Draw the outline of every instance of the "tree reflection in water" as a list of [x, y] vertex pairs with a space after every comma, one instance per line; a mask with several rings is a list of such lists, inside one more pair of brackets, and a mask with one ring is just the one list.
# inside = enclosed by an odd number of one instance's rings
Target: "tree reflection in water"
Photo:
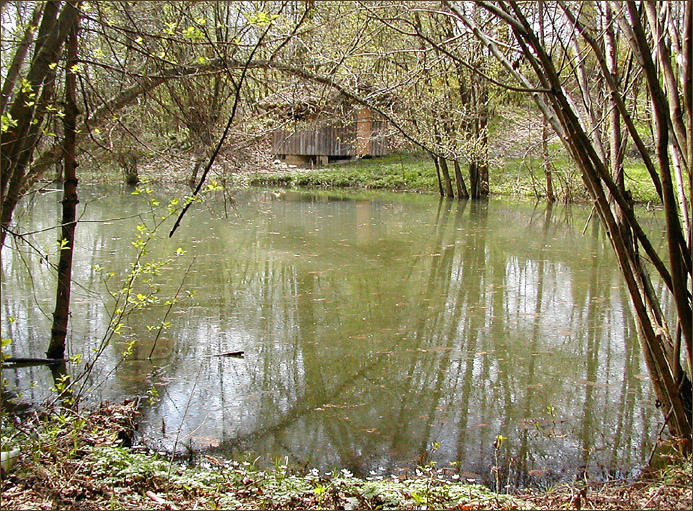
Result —
[[[152, 385], [159, 387], [162, 399], [145, 409], [141, 434], [147, 442], [171, 448], [177, 437], [180, 445], [228, 455], [259, 454], [266, 463], [286, 455], [293, 464], [325, 468], [342, 467], [359, 474], [429, 463], [489, 482], [495, 436], [507, 436], [500, 453], [504, 482], [515, 486], [570, 479], [586, 470], [591, 476], [634, 468], [646, 458], [659, 425], [625, 294], [608, 243], [596, 223], [583, 235], [587, 208], [503, 202], [452, 202], [430, 197], [378, 195], [368, 199], [294, 193], [243, 192], [237, 196], [238, 216], [227, 220], [210, 209], [198, 209], [173, 240], [158, 239], [152, 257], [182, 247], [197, 258], [192, 273], [186, 277], [186, 287], [197, 292], [191, 306], [176, 313], [155, 357], [147, 359], [153, 341], [146, 327], [161, 319], [162, 306], [128, 318], [126, 339], [113, 343], [105, 355], [94, 399], [146, 396]], [[34, 309], [49, 302], [53, 286], [47, 274], [29, 281], [13, 251], [3, 258], [2, 312], [26, 322], [25, 333], [13, 331], [13, 348], [25, 353], [44, 340], [45, 320]], [[85, 289], [100, 290], [94, 264], [125, 273], [130, 262], [129, 237], [137, 219], [79, 226], [77, 243], [88, 248], [75, 263], [75, 275]], [[103, 305], [82, 289], [75, 297], [71, 353], [88, 353], [108, 319]], [[94, 192], [102, 198], [89, 203], [84, 216], [94, 220], [122, 217], [142, 206], [133, 198]], [[38, 228], [51, 218], [51, 201], [37, 200], [24, 212]], [[190, 259], [181, 257], [162, 278], [163, 293], [174, 291]], [[119, 365], [112, 378], [102, 379], [114, 368], [125, 343], [135, 337], [141, 342], [134, 359]], [[213, 357], [214, 353], [245, 350], [244, 359]], [[26, 386], [26, 372], [5, 374], [12, 382]], [[40, 381], [46, 378], [35, 368], [28, 377]]]

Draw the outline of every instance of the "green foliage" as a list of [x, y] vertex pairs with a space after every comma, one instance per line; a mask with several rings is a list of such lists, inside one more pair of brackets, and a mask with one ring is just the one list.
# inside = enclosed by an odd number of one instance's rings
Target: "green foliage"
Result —
[[158, 456], [136, 453], [126, 448], [109, 446], [101, 446], [92, 449], [90, 454], [92, 471], [93, 475], [109, 485], [116, 486], [128, 485], [137, 489], [162, 488], [179, 486], [188, 490], [206, 487], [223, 481], [223, 477], [210, 473], [203, 474], [195, 470], [187, 470]]
[[498, 434], [493, 444], [494, 450], [494, 464], [491, 468], [491, 472], [494, 478], [495, 486], [495, 492], [501, 492], [501, 476], [500, 455], [503, 445], [504, 441], [508, 440], [508, 437]]
[[453, 483], [437, 478], [421, 478], [400, 480], [396, 478], [391, 478], [378, 481], [353, 481], [347, 486], [344, 482], [340, 488], [345, 495], [357, 497], [360, 507], [387, 509], [413, 508], [424, 506], [436, 509], [460, 507], [466, 509], [509, 509], [518, 505], [519, 501], [507, 495], [497, 495], [481, 485], [471, 485], [460, 483]]
[[275, 14], [270, 14], [263, 11], [259, 11], [253, 14], [244, 13], [244, 15], [249, 24], [258, 26], [262, 27], [274, 24], [279, 17], [279, 15]]
[[[183, 289], [183, 284], [192, 264], [184, 274], [177, 290], [170, 296], [163, 297], [162, 285], [164, 270], [174, 259], [184, 256], [187, 252], [180, 246], [169, 256], [156, 259], [148, 259], [149, 247], [159, 236], [160, 231], [180, 210], [182, 204], [187, 204], [200, 198], [187, 197], [183, 200], [171, 199], [165, 206], [156, 198], [152, 189], [144, 184], [131, 193], [142, 197], [150, 209], [149, 214], [140, 216], [142, 221], [136, 226], [131, 243], [136, 252], [129, 271], [118, 284], [116, 289], [112, 289], [115, 272], [106, 272], [102, 266], [97, 265], [92, 268], [103, 275], [103, 281], [113, 300], [110, 306], [110, 323], [98, 347], [93, 349], [94, 354], [85, 371], [89, 371], [110, 343], [116, 338], [120, 341], [121, 363], [135, 353], [140, 339], [127, 337], [126, 319], [133, 314], [152, 307], [163, 305], [162, 318], [158, 323], [146, 326], [147, 331], [155, 335], [154, 346], [149, 354], [150, 358], [162, 332], [172, 326], [168, 319], [175, 306], [180, 305], [182, 297], [192, 298], [195, 294]], [[159, 397], [154, 388], [149, 397], [152, 403]]]
[[159, 401], [160, 398], [160, 394], [158, 390], [155, 386], [152, 386], [149, 390], [147, 394], [148, 394], [148, 400], [147, 400], [150, 406], [154, 404]]
[[3, 113], [0, 117], [0, 128], [3, 134], [11, 128], [17, 127], [18, 121], [12, 118], [11, 114], [9, 113]]
[[11, 339], [7, 338], [8, 339], [3, 339], [1, 340], [0, 349], [0, 361], [3, 361], [7, 359], [10, 355], [6, 352], [6, 348], [7, 348], [11, 345], [12, 341]]
[[[59, 407], [52, 413], [32, 414], [23, 419], [9, 420], [4, 416], [0, 436], [0, 450], [18, 452], [18, 459], [12, 470], [16, 475], [2, 481], [3, 499], [7, 508], [33, 508], [50, 498], [62, 507], [73, 507], [83, 498], [88, 499], [90, 506], [138, 509], [151, 508], [155, 503], [146, 495], [151, 492], [179, 508], [224, 509], [250, 508], [255, 509], [299, 509], [316, 508], [339, 509], [532, 509], [532, 504], [514, 496], [497, 494], [483, 486], [452, 481], [439, 470], [430, 468], [415, 477], [381, 476], [358, 478], [345, 469], [322, 473], [315, 469], [302, 473], [290, 471], [285, 460], [276, 462], [272, 470], [259, 470], [252, 461], [223, 460], [209, 456], [198, 466], [183, 466], [153, 453], [139, 452], [120, 446], [119, 433], [133, 431], [136, 414], [134, 403], [114, 406], [103, 405], [97, 410], [77, 412]], [[657, 493], [666, 485], [691, 488], [691, 460], [682, 459], [661, 473]], [[554, 506], [559, 501], [549, 496]]]

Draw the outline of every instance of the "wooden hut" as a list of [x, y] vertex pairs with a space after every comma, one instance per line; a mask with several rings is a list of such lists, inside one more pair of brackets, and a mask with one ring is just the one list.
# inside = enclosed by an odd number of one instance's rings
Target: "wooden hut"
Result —
[[302, 90], [302, 94], [286, 94], [266, 100], [264, 107], [275, 111], [280, 120], [286, 120], [285, 127], [273, 133], [272, 142], [273, 153], [287, 164], [294, 165], [322, 165], [335, 160], [386, 155], [387, 151], [386, 122], [369, 108], [351, 104], [337, 97], [308, 95]]

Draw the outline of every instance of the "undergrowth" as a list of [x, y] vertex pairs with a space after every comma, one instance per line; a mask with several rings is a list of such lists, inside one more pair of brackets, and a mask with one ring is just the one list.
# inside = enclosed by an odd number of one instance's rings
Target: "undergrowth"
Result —
[[128, 446], [135, 434], [137, 413], [134, 402], [116, 406], [105, 404], [93, 412], [83, 412], [62, 408], [46, 413], [33, 412], [22, 418], [2, 415], [2, 450], [19, 449], [18, 461], [0, 482], [0, 494], [3, 509], [51, 509], [68, 507], [72, 509], [237, 509], [528, 509], [589, 508], [627, 509], [640, 508], [665, 509], [689, 509], [691, 505], [691, 460], [679, 461], [649, 479], [630, 484], [592, 486], [575, 484], [563, 485], [546, 492], [525, 492], [520, 495], [497, 494], [482, 486], [443, 479], [432, 466], [420, 468], [416, 477], [406, 479], [398, 477], [355, 478], [348, 470], [321, 473], [316, 470], [296, 472], [281, 464], [270, 470], [260, 470], [250, 461], [221, 460], [207, 455], [204, 463], [193, 467], [180, 465], [167, 457]]
[[438, 478], [434, 470], [417, 479], [383, 479], [370, 481], [354, 477], [346, 470], [323, 473], [313, 470], [304, 473], [294, 472], [282, 464], [271, 470], [260, 470], [248, 461], [220, 460], [207, 455], [204, 466], [184, 466], [158, 454], [127, 447], [135, 432], [136, 409], [133, 403], [115, 406], [105, 404], [90, 414], [62, 408], [55, 413], [35, 413], [22, 419], [5, 416], [2, 433], [2, 449], [20, 448], [19, 459], [0, 485], [3, 507], [18, 508], [53, 508], [57, 507], [127, 509], [139, 508], [156, 509], [193, 508], [218, 509], [241, 508], [284, 509], [291, 508], [402, 509], [423, 507], [473, 509], [514, 509], [522, 506], [522, 501], [509, 495], [497, 495], [483, 486], [454, 483]]

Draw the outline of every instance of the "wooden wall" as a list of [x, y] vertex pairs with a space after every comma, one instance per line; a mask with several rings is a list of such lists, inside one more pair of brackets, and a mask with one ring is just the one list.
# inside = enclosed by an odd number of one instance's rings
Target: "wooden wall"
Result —
[[388, 143], [387, 122], [382, 120], [372, 120], [371, 125], [372, 129], [370, 143], [370, 156], [382, 156], [388, 154]]
[[274, 153], [280, 155], [292, 154], [301, 155], [352, 156], [356, 154], [354, 149], [355, 135], [353, 126], [341, 127], [324, 126], [316, 129], [291, 132], [282, 130], [273, 134], [272, 144]]
[[387, 154], [387, 141], [385, 133], [385, 121], [373, 120], [370, 110], [362, 109], [357, 112], [357, 121], [347, 126], [334, 126], [326, 125], [298, 131], [281, 130], [274, 133], [272, 140], [273, 152], [278, 155], [319, 155], [348, 157], [349, 156], [378, 156]]

